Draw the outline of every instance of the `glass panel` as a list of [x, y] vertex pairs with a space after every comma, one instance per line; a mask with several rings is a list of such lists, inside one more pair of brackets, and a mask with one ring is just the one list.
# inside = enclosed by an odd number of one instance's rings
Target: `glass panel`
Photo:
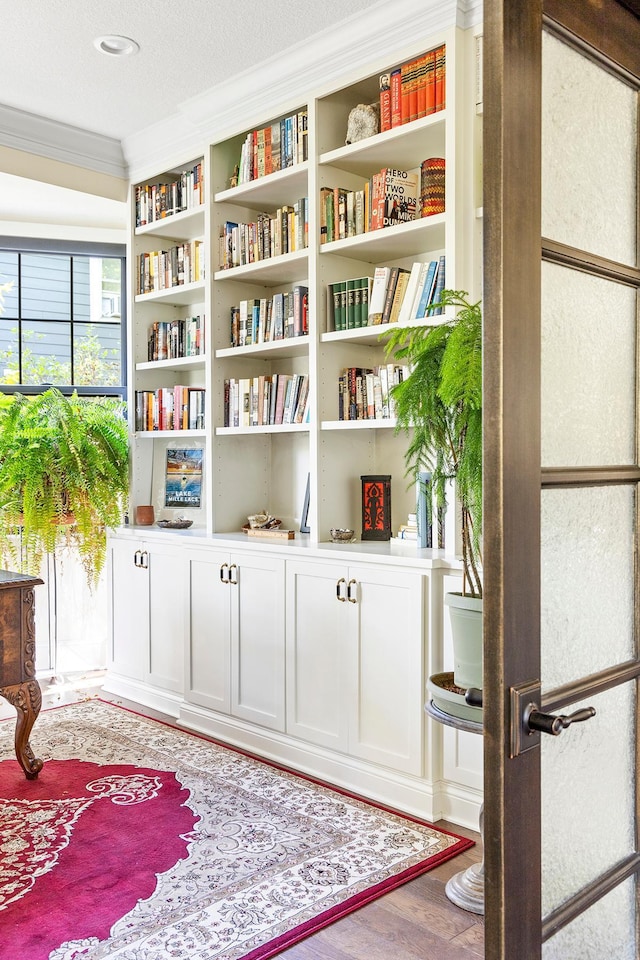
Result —
[[13, 319], [0, 319], [0, 383], [7, 384], [19, 384], [19, 356], [18, 333], [18, 321]]
[[22, 318], [41, 320], [51, 319], [66, 320], [70, 319], [70, 259], [66, 257], [30, 254], [23, 254], [21, 282], [22, 286]]
[[636, 265], [636, 196], [637, 94], [624, 83], [556, 38], [543, 33], [542, 103], [542, 232], [544, 236], [623, 263]]
[[22, 325], [22, 356], [23, 370], [22, 383], [31, 385], [54, 384], [69, 384], [71, 376], [70, 351], [70, 323], [31, 321]]
[[544, 466], [563, 466], [625, 464], [635, 463], [636, 331], [636, 295], [632, 288], [550, 263], [542, 263], [542, 462]]
[[74, 381], [76, 385], [116, 386], [121, 383], [120, 374], [120, 337], [121, 331], [119, 323], [108, 323], [92, 324], [80, 323], [74, 325]]
[[121, 261], [115, 258], [85, 257], [73, 257], [73, 298], [74, 320], [82, 320], [97, 323], [106, 318], [121, 318]]
[[[541, 737], [542, 798], [542, 903], [545, 916], [603, 873], [635, 851], [634, 825], [635, 821], [634, 785], [635, 781], [635, 684], [631, 682], [570, 707], [570, 711], [591, 705], [596, 709], [596, 717], [573, 726], [559, 737]], [[569, 953], [565, 957], [583, 957], [582, 952]], [[608, 956], [617, 958], [618, 954], [610, 950]]]
[[18, 312], [18, 255], [7, 251], [0, 251], [0, 287], [8, 286], [9, 289], [0, 290], [0, 315], [13, 316], [17, 316]]
[[565, 960], [578, 957], [583, 960], [636, 960], [635, 909], [635, 888], [634, 879], [630, 878], [544, 944], [542, 954], [543, 960]]
[[634, 568], [635, 487], [621, 486], [542, 490], [541, 510], [541, 668], [546, 690], [634, 657]]

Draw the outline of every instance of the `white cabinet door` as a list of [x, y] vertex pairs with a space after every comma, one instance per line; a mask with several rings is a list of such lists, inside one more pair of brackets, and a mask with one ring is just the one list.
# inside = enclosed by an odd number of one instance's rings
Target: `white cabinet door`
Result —
[[287, 561], [287, 732], [308, 742], [346, 752], [348, 748], [347, 714], [346, 707], [349, 691], [346, 668], [347, 662], [346, 652], [349, 640], [345, 600], [339, 600], [338, 596], [346, 596], [343, 583], [339, 586], [339, 580], [345, 576], [346, 568], [341, 564], [300, 561]]
[[189, 565], [186, 682], [185, 697], [192, 703], [224, 713], [230, 713], [230, 610], [229, 556], [227, 552], [211, 550], [189, 550]]
[[285, 636], [284, 591], [285, 564], [282, 559], [256, 554], [232, 555], [230, 567], [231, 627], [231, 712], [238, 717], [280, 731], [285, 729]]
[[349, 755], [419, 776], [423, 769], [424, 716], [423, 689], [424, 669], [424, 579], [421, 574], [384, 567], [349, 566], [335, 563], [297, 561], [287, 562], [287, 732], [309, 742], [349, 753]]
[[149, 632], [150, 628], [149, 613], [148, 568], [145, 564], [149, 554], [143, 555], [143, 550], [138, 542], [127, 540], [109, 540], [110, 629], [109, 671], [132, 680], [143, 681], [149, 646]]
[[345, 605], [350, 621], [348, 653], [351, 692], [349, 698], [349, 751], [352, 755], [411, 774], [422, 775], [423, 761], [424, 699], [424, 621], [423, 606], [424, 577], [418, 573], [382, 567], [350, 567], [348, 600]]
[[184, 685], [184, 611], [186, 580], [186, 572], [184, 555], [181, 549], [154, 541], [146, 545], [148, 552], [148, 600], [150, 631], [147, 666], [145, 680], [149, 683], [164, 690], [182, 694]]

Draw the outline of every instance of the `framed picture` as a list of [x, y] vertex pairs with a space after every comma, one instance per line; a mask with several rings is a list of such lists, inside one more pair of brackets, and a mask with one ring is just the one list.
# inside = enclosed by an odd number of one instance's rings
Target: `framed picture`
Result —
[[301, 517], [300, 528], [300, 533], [310, 533], [310, 528], [308, 524], [308, 519], [310, 500], [310, 476], [308, 473], [307, 477], [305, 494]]
[[391, 536], [391, 475], [386, 475], [361, 475], [362, 493], [362, 540], [390, 540]]
[[201, 506], [203, 453], [203, 449], [168, 449], [166, 460], [165, 485], [165, 507], [199, 508]]

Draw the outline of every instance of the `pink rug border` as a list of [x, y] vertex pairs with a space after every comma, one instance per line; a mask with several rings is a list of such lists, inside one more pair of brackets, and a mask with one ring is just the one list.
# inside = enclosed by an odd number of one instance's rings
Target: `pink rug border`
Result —
[[93, 697], [86, 699], [44, 708], [42, 713], [94, 700], [116, 708], [221, 747], [285, 773], [330, 790], [338, 794], [420, 825], [429, 827], [458, 841], [449, 848], [435, 854], [396, 875], [381, 882], [304, 922], [275, 938], [243, 955], [239, 960], [266, 960], [309, 937], [335, 922], [415, 878], [431, 870], [475, 845], [475, 841], [439, 827], [427, 821], [390, 807], [327, 782], [266, 759], [225, 742], [161, 719], [148, 716], [133, 708], [99, 697]]

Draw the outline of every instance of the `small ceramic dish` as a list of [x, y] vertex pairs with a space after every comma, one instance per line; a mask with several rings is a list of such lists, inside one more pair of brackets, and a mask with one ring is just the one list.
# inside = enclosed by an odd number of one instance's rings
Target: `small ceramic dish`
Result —
[[331, 528], [330, 533], [331, 539], [333, 543], [350, 543], [354, 542], [355, 538], [353, 529], [343, 528]]
[[187, 529], [193, 524], [193, 520], [189, 520], [181, 518], [170, 520], [158, 520], [157, 525], [162, 528], [167, 529]]

